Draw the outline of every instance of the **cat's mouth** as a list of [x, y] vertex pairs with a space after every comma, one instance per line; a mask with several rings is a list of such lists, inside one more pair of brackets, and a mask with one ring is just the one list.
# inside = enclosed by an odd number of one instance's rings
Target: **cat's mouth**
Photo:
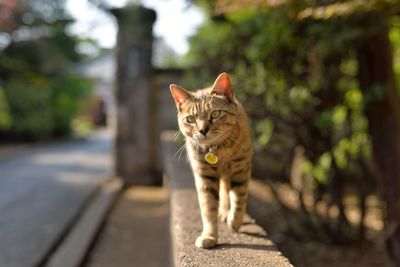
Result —
[[200, 134], [193, 134], [192, 138], [195, 142], [200, 143], [206, 142], [206, 141], [210, 139], [210, 138], [204, 135]]
[[210, 134], [204, 135], [199, 133], [197, 134], [193, 134], [192, 139], [197, 143], [201, 145], [212, 145], [217, 142], [218, 142], [219, 138], [219, 135], [217, 134]]

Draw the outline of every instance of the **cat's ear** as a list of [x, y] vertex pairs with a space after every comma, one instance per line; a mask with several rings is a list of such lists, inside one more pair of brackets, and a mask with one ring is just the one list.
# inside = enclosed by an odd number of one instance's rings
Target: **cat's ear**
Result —
[[192, 95], [187, 91], [181, 87], [177, 85], [173, 84], [170, 85], [170, 90], [175, 102], [178, 109], [178, 110], [180, 109], [180, 105], [187, 100], [191, 99], [192, 97]]
[[216, 94], [225, 96], [228, 100], [230, 102], [234, 102], [233, 95], [232, 87], [231, 86], [231, 82], [228, 74], [224, 72], [219, 75], [214, 83], [211, 93], [215, 93]]

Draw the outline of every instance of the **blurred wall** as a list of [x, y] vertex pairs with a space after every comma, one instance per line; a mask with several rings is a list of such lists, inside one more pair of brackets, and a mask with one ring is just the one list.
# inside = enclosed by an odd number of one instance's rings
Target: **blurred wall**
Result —
[[116, 83], [115, 97], [117, 105], [115, 151], [115, 174], [120, 177], [128, 184], [135, 184], [154, 185], [162, 183], [160, 156], [160, 134], [162, 130], [176, 128], [176, 113], [174, 103], [170, 95], [169, 84], [179, 82], [182, 71], [173, 69], [156, 69], [152, 63], [154, 38], [153, 33], [153, 24], [156, 18], [155, 11], [137, 5], [132, 4], [125, 7], [112, 10], [113, 15], [117, 18], [119, 28], [117, 37], [116, 60]]
[[179, 69], [156, 69], [155, 84], [155, 88], [158, 92], [158, 101], [159, 111], [158, 117], [159, 129], [160, 131], [167, 130], [177, 130], [178, 128], [177, 118], [176, 116], [177, 112], [176, 107], [170, 92], [169, 85], [172, 83], [180, 84], [182, 79], [183, 74], [183, 70]]

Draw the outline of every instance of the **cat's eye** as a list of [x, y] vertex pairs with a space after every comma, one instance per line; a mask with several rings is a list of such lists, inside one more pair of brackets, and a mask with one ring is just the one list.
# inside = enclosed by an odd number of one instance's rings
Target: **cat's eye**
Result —
[[216, 110], [211, 113], [211, 118], [214, 119], [218, 118], [221, 114], [221, 111], [220, 110]]
[[186, 121], [189, 123], [195, 123], [196, 121], [195, 117], [191, 115], [190, 115], [186, 117]]

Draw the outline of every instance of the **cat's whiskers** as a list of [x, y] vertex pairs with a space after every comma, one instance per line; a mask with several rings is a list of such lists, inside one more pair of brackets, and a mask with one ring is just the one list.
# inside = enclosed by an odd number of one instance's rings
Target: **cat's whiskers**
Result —
[[176, 141], [180, 134], [181, 136], [182, 134], [182, 133], [180, 129], [174, 134], [174, 141]]
[[178, 158], [178, 162], [179, 161], [181, 157], [183, 152], [186, 148], [186, 147], [185, 145], [183, 149], [182, 149]]
[[179, 161], [183, 151], [185, 150], [185, 144], [183, 144], [178, 150], [175, 154], [174, 156], [176, 157], [179, 153], [178, 161]]

